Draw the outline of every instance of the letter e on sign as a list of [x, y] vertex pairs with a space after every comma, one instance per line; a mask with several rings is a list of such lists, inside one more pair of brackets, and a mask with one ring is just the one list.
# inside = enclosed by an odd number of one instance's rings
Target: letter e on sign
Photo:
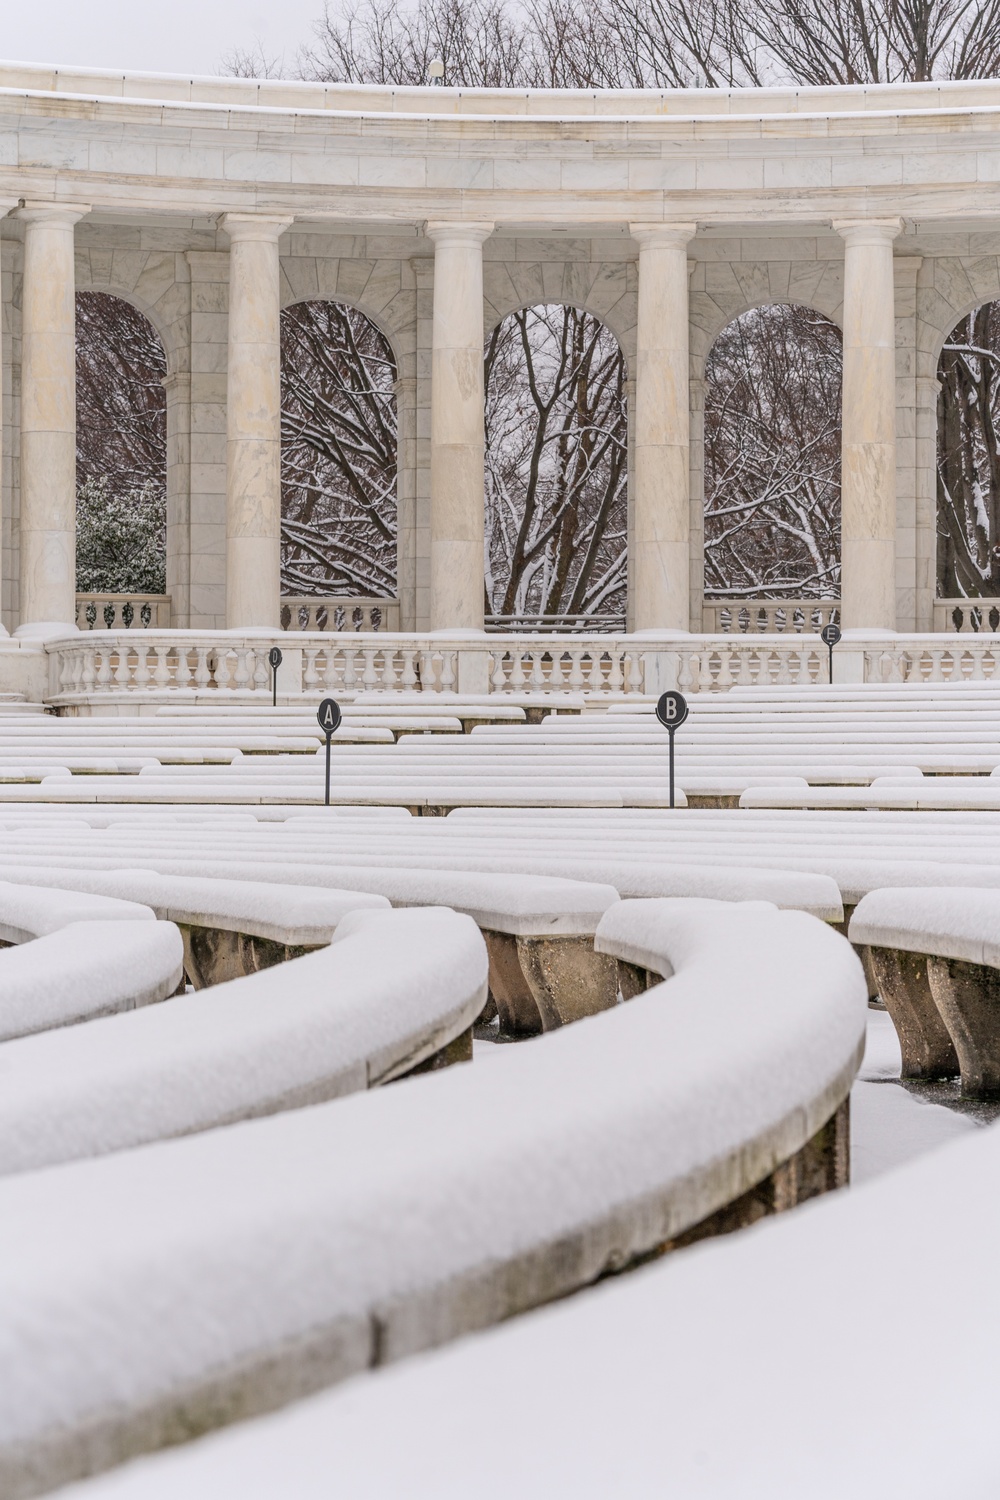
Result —
[[656, 706], [656, 715], [661, 724], [668, 729], [676, 729], [686, 720], [689, 710], [685, 697], [678, 690], [668, 690], [661, 695]]
[[337, 731], [342, 719], [341, 711], [337, 702], [331, 698], [323, 699], [318, 710], [317, 717], [320, 728], [328, 737]]
[[821, 640], [831, 649], [839, 643], [842, 637], [842, 633], [840, 627], [836, 624], [832, 622], [824, 626], [821, 632]]

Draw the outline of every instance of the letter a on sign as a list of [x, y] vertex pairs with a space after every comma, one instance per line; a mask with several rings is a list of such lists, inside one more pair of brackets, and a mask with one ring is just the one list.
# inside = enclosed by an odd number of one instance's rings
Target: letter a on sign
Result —
[[320, 728], [327, 736], [332, 735], [340, 725], [342, 717], [341, 711], [337, 702], [331, 698], [323, 700], [318, 710], [317, 717]]

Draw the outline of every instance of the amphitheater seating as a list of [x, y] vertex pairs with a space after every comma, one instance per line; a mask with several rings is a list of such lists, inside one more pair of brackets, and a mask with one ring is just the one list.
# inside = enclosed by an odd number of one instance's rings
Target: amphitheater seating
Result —
[[[848, 944], [815, 918], [758, 904], [656, 901], [614, 904], [598, 926], [597, 947], [616, 961], [673, 976], [629, 1003], [520, 1046], [493, 1067], [452, 1069], [399, 1086], [44, 1172], [22, 1174], [0, 1182], [0, 1361], [13, 1374], [0, 1413], [0, 1488], [14, 1500], [213, 1424], [265, 1409], [309, 1389], [440, 1342], [571, 1290], [685, 1236], [744, 1223], [844, 1180], [844, 1101], [859, 1060], [867, 1012], [861, 970]], [[364, 928], [417, 915], [366, 913], [344, 919]], [[238, 985], [270, 984], [283, 971], [276, 968]], [[324, 953], [294, 962], [315, 966]]]
[[871, 892], [858, 904], [850, 923], [851, 941], [868, 947], [874, 977], [900, 1037], [904, 1077], [935, 1079], [961, 1074], [963, 1094], [979, 1098], [1000, 1097], [1000, 889], [892, 888]]
[[149, 907], [129, 901], [71, 891], [37, 889], [18, 883], [2, 882], [0, 886], [0, 970], [0, 1041], [152, 1004], [175, 992], [182, 977], [182, 940], [172, 923], [156, 921]]
[[[365, 1499], [458, 1500], [549, 1494], [649, 1496], [672, 1493], [696, 1500], [735, 1496], [820, 1500], [931, 1494], [953, 1478], [974, 1493], [989, 1493], [996, 1468], [996, 1266], [1000, 1253], [1000, 1220], [992, 1185], [1000, 1171], [1000, 1133], [991, 1128], [924, 1156], [863, 1191], [830, 1195], [807, 1208], [704, 1247], [437, 1352], [373, 1374], [269, 1416], [101, 1476], [72, 1490], [73, 1500], [206, 1500], [290, 1494], [297, 1500], [328, 1500], [333, 1473], [340, 1493]], [[483, 1403], [502, 1392], [504, 1441], [483, 1441]], [[976, 1301], [976, 1314], [962, 1321], [960, 1358], [955, 1353], [956, 1289]]]
[[432, 1060], [435, 1065], [471, 1057], [471, 1027], [486, 1001], [486, 955], [473, 922], [445, 909], [399, 912], [358, 908], [343, 917], [331, 945], [321, 951], [159, 1006], [10, 1042], [0, 1048], [5, 1087], [0, 1097], [0, 1174], [9, 1174], [212, 1128], [237, 1120], [293, 1109], [384, 1083]]
[[[678, 741], [677, 805], [822, 806], [1000, 806], [989, 774], [1000, 765], [1000, 702], [989, 683], [795, 690], [737, 690], [716, 696], [697, 695]], [[378, 702], [345, 704], [345, 724], [337, 733], [332, 799], [340, 804], [401, 805], [424, 814], [476, 806], [655, 808], [667, 805], [666, 744], [648, 699], [609, 707], [606, 701], [588, 700], [582, 713], [549, 713], [542, 723], [524, 723], [525, 710], [497, 696], [496, 708], [437, 696], [383, 694]], [[0, 801], [158, 803], [171, 801], [240, 806], [302, 806], [318, 803], [323, 789], [323, 758], [313, 704], [290, 710], [190, 706], [114, 719], [61, 719], [5, 713], [4, 747], [0, 751]], [[534, 718], [560, 700], [536, 700]], [[973, 778], [973, 785], [934, 785], [960, 777]], [[481, 722], [514, 714], [516, 722]], [[887, 783], [902, 775], [907, 785]]]
[[71, 872], [57, 868], [12, 870], [24, 891], [28, 884], [79, 892], [98, 893], [98, 898], [121, 897], [126, 903], [144, 902], [157, 916], [178, 926], [184, 942], [184, 972], [196, 989], [248, 974], [330, 943], [337, 925], [348, 911], [389, 905], [384, 897], [360, 892], [301, 886], [292, 893], [285, 885], [162, 875], [149, 870], [123, 869]]

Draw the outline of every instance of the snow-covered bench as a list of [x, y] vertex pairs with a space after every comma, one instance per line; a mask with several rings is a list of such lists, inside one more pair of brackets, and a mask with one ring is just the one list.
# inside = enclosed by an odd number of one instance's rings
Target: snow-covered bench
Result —
[[396, 912], [358, 909], [343, 918], [330, 946], [288, 963], [158, 1006], [10, 1042], [0, 1048], [0, 1068], [6, 1081], [0, 1095], [0, 1174], [15, 1173], [311, 1104], [383, 1083], [414, 1069], [471, 1058], [471, 1026], [484, 1006], [487, 959], [480, 936], [470, 919], [442, 908]]
[[963, 1093], [975, 1097], [1000, 1096], [1000, 889], [921, 887], [876, 890], [865, 896], [855, 909], [850, 926], [851, 941], [866, 945], [879, 993], [891, 1015], [900, 1039], [904, 1077], [935, 1079], [961, 1075]]
[[[805, 914], [708, 902], [660, 901], [610, 909], [597, 937], [611, 958], [660, 966], [673, 977], [623, 1006], [514, 1048], [483, 1070], [456, 1068], [376, 1092], [0, 1182], [0, 1363], [9, 1374], [0, 1413], [0, 1489], [11, 1496], [32, 1493], [205, 1428], [286, 1402], [297, 1394], [488, 1324], [582, 1286], [705, 1227], [720, 1228], [728, 1204], [739, 1223], [843, 1179], [844, 1140], [835, 1127], [863, 1048], [867, 1001], [857, 960], [844, 939]], [[344, 919], [369, 928], [389, 919], [374, 914]], [[244, 984], [279, 978], [286, 966]]]
[[182, 977], [183, 948], [179, 931], [170, 923], [157, 921], [148, 906], [103, 896], [2, 882], [0, 886], [0, 1041], [156, 1003], [175, 992]]
[[[389, 905], [384, 897], [361, 892], [312, 887], [291, 889], [281, 884], [168, 875], [142, 869], [86, 871], [57, 868], [17, 869], [10, 871], [20, 881], [79, 892], [98, 893], [96, 900], [120, 897], [125, 905], [140, 901], [162, 919], [176, 923], [184, 941], [184, 969], [194, 988], [202, 988], [245, 975], [329, 944], [340, 919], [351, 910]], [[29, 892], [30, 884], [14, 888]]]
[[[293, 864], [262, 857], [256, 849], [241, 861], [225, 862], [214, 856], [212, 839], [200, 841], [189, 835], [187, 859], [151, 858], [150, 863], [163, 872], [170, 890], [168, 908], [179, 922], [193, 922], [200, 900], [214, 916], [200, 915], [202, 937], [195, 942], [186, 936], [186, 954], [194, 948], [195, 966], [212, 943], [223, 956], [234, 952], [233, 964], [262, 949], [259, 941], [250, 949], [225, 943], [224, 925], [231, 920], [241, 932], [259, 930], [269, 909], [285, 912], [292, 923], [301, 901], [322, 910], [322, 920], [328, 922], [332, 913], [322, 908], [325, 896], [344, 906], [365, 893], [398, 907], [440, 905], [470, 914], [484, 933], [490, 958], [490, 991], [505, 1035], [532, 1035], [616, 1004], [617, 984], [614, 964], [593, 949], [593, 937], [603, 913], [619, 899], [615, 888], [597, 883], [527, 875], [499, 875], [475, 869], [408, 869], [375, 865]], [[58, 872], [20, 861], [10, 869], [20, 879], [64, 882], [89, 888], [143, 891], [151, 903], [165, 894], [156, 887], [157, 875], [149, 872], [63, 868]], [[224, 890], [228, 916], [218, 914], [219, 890]], [[208, 977], [227, 977], [219, 963]]]
[[[72, 1500], [246, 1500], [289, 1494], [297, 1500], [329, 1500], [334, 1474], [337, 1493], [372, 1500], [465, 1500], [550, 1495], [833, 1500], [932, 1495], [949, 1486], [986, 1497], [996, 1491], [996, 1268], [1000, 1255], [1000, 1224], [992, 1185], [1000, 1174], [1000, 1130], [978, 1130], [883, 1177], [869, 1190], [828, 1195], [804, 1213], [779, 1216], [748, 1235], [727, 1236], [703, 1252], [660, 1260], [642, 1271], [387, 1371], [379, 1370], [282, 1411], [129, 1465], [73, 1488]], [[504, 1442], [483, 1442], [483, 1392], [503, 1392]], [[960, 1358], [955, 1349], [956, 1294], [977, 1310], [962, 1321]]]

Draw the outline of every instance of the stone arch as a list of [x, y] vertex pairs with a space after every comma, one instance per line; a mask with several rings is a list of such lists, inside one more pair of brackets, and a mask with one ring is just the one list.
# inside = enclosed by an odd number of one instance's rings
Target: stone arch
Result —
[[[167, 478], [168, 463], [166, 379], [167, 354], [155, 323], [128, 297], [104, 290], [77, 290], [77, 531], [76, 560], [78, 592], [162, 595], [166, 590]], [[101, 625], [95, 604], [88, 605], [88, 623]]]
[[624, 626], [627, 581], [628, 380], [625, 355], [616, 332], [600, 317], [578, 303], [557, 300], [516, 307], [491, 323], [486, 340], [486, 497], [485, 554], [486, 614], [493, 619], [584, 616], [616, 629]]
[[965, 310], [941, 340], [936, 370], [937, 396], [935, 542], [936, 597], [1000, 598], [1000, 299], [992, 299]]
[[761, 297], [721, 327], [707, 353], [704, 366], [704, 597], [736, 605], [745, 599], [830, 598], [840, 593], [840, 442], [842, 343], [838, 322], [814, 306]]
[[282, 590], [284, 597], [396, 598], [399, 578], [397, 499], [399, 431], [397, 404], [398, 359], [392, 343], [380, 324], [354, 301], [330, 296], [286, 300], [281, 315], [282, 409]]

